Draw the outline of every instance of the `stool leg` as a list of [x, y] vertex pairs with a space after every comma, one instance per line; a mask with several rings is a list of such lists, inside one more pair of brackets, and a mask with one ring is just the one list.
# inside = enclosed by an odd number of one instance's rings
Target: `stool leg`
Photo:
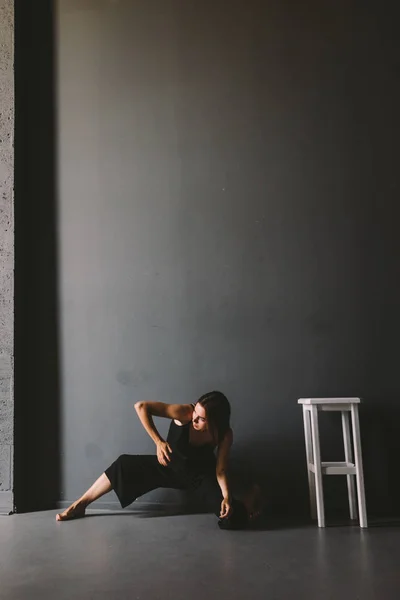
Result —
[[364, 481], [361, 445], [361, 441], [359, 421], [358, 406], [353, 404], [352, 403], [351, 409], [352, 423], [354, 444], [355, 458], [356, 475], [358, 499], [359, 509], [360, 527], [364, 528], [368, 528], [367, 520]]
[[313, 405], [311, 407], [311, 420], [312, 440], [315, 474], [316, 496], [318, 520], [318, 526], [321, 528], [325, 527], [325, 516], [324, 507], [323, 488], [321, 464], [319, 433], [318, 420], [318, 411], [317, 406]]
[[[353, 463], [350, 430], [349, 413], [348, 411], [342, 411], [342, 423], [344, 446], [345, 458], [346, 462]], [[347, 475], [348, 498], [349, 500], [350, 518], [353, 520], [357, 519], [357, 509], [355, 487], [354, 475]]]
[[305, 440], [306, 452], [307, 468], [308, 478], [309, 492], [311, 515], [312, 520], [317, 518], [316, 503], [316, 499], [315, 478], [313, 473], [310, 469], [310, 465], [313, 461], [312, 443], [311, 430], [310, 415], [308, 410], [303, 406], [303, 416], [304, 426]]

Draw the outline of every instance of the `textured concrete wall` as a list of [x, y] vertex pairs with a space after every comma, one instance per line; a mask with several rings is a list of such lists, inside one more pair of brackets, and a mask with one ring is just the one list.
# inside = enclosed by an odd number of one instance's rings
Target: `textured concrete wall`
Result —
[[12, 507], [12, 459], [13, 437], [13, 293], [13, 179], [13, 161], [14, 155], [13, 144], [14, 108], [13, 42], [13, 30], [14, 20], [12, 0], [0, 0], [0, 513], [10, 511]]

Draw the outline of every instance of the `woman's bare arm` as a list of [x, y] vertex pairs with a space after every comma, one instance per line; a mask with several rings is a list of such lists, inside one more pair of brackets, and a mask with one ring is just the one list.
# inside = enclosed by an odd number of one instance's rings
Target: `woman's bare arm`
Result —
[[192, 416], [193, 408], [190, 404], [168, 404], [160, 402], [152, 402], [140, 401], [135, 404], [135, 409], [143, 426], [157, 447], [157, 454], [159, 462], [163, 465], [166, 466], [170, 459], [170, 454], [172, 451], [169, 445], [160, 435], [153, 421], [153, 416], [162, 417], [176, 420], [184, 424], [190, 420]]
[[233, 441], [233, 433], [230, 428], [219, 445], [217, 452], [216, 475], [219, 486], [220, 486], [223, 498], [223, 504], [228, 502], [228, 513], [229, 511], [230, 499], [231, 495], [229, 486], [228, 475], [228, 464], [230, 451]]

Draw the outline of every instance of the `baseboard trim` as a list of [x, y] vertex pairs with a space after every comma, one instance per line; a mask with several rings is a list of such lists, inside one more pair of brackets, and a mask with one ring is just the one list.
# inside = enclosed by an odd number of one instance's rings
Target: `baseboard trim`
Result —
[[11, 515], [13, 512], [13, 492], [11, 491], [0, 491], [0, 515]]

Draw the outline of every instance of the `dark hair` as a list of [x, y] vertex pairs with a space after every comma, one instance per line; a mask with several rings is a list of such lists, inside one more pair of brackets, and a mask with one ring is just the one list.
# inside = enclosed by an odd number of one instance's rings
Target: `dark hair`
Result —
[[222, 441], [225, 435], [230, 428], [230, 418], [231, 410], [229, 401], [224, 394], [218, 391], [212, 391], [200, 397], [197, 402], [202, 405], [206, 412], [207, 418], [209, 422], [212, 435], [216, 444]]

